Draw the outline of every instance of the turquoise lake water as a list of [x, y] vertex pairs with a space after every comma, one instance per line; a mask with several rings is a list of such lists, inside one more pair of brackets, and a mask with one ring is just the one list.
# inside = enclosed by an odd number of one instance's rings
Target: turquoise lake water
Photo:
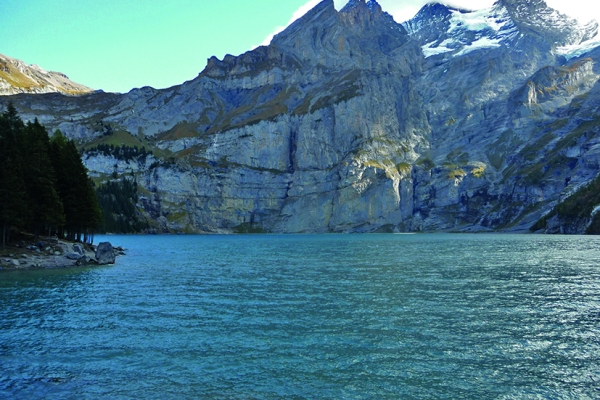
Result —
[[188, 398], [273, 399], [282, 398], [389, 399], [420, 398], [521, 399], [526, 398], [577, 399], [600, 398], [600, 237], [438, 234], [434, 235], [210, 236], [112, 236], [100, 238], [129, 249], [112, 267], [0, 273], [0, 398], [21, 399], [175, 399]]

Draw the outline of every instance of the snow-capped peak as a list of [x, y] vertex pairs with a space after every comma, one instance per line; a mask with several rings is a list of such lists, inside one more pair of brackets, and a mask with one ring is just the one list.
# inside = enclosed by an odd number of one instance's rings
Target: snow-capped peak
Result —
[[403, 24], [412, 35], [423, 36], [425, 32], [431, 31], [431, 26], [422, 26], [436, 24], [435, 30], [439, 31], [435, 35], [421, 38], [426, 42], [422, 47], [426, 57], [455, 51], [455, 56], [463, 55], [478, 49], [498, 47], [504, 42], [514, 37], [518, 31], [507, 10], [503, 7], [497, 4], [493, 7], [474, 11], [454, 8], [440, 4], [428, 4], [427, 10], [423, 9], [414, 19]]
[[599, 26], [594, 22], [584, 26], [576, 20], [548, 7], [544, 0], [497, 0], [492, 7], [474, 11], [459, 9], [439, 3], [431, 3], [422, 8], [416, 16], [403, 24], [408, 33], [422, 43], [422, 47], [425, 57], [448, 53], [454, 56], [460, 56], [479, 49], [514, 45], [524, 37], [545, 41], [550, 48], [567, 53], [582, 51], [596, 42], [589, 40], [596, 36]]

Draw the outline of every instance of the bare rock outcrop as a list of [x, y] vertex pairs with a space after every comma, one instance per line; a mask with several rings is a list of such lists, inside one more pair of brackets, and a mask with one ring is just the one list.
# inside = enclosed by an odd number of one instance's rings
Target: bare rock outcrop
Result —
[[95, 255], [96, 260], [99, 265], [115, 264], [116, 255], [112, 245], [110, 242], [101, 242], [97, 247]]
[[211, 59], [196, 79], [162, 91], [146, 87], [121, 95], [95, 93], [80, 97], [19, 95], [10, 97], [24, 118], [36, 119], [84, 143], [120, 132], [131, 142], [151, 146], [155, 154], [143, 159], [120, 159], [114, 154], [86, 153], [85, 163], [96, 178], [115, 173], [134, 177], [142, 189], [138, 206], [159, 232], [354, 232], [458, 230], [527, 230], [559, 200], [596, 176], [600, 170], [600, 85], [600, 44], [588, 41], [597, 35], [597, 23], [584, 26], [548, 7], [543, 0], [528, 1], [500, 0], [488, 9], [475, 12], [431, 3], [405, 24], [398, 24], [373, 0], [353, 0], [338, 12], [332, 0], [325, 0], [274, 38], [272, 43], [239, 55]]

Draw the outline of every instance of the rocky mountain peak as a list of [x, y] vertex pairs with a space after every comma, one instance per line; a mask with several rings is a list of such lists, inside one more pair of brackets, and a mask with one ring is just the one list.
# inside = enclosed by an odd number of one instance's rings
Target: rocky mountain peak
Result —
[[535, 8], [546, 8], [547, 6], [545, 0], [497, 0], [494, 5], [501, 5], [507, 7]]
[[583, 27], [574, 19], [562, 14], [551, 8], [542, 0], [497, 0], [491, 8], [474, 11], [454, 8], [440, 3], [430, 3], [424, 6], [414, 18], [402, 24], [409, 34], [422, 45], [425, 56], [429, 57], [441, 54], [460, 56], [475, 50], [486, 49], [504, 46], [521, 51], [526, 51], [532, 46], [540, 46], [549, 50], [570, 45], [577, 45], [597, 35], [598, 25], [595, 21]]
[[544, 0], [498, 0], [493, 6], [492, 10], [505, 10], [521, 32], [525, 34], [533, 34], [543, 36], [553, 49], [559, 46], [576, 45], [597, 35], [598, 29], [597, 23], [593, 23], [583, 26], [575, 19], [563, 14], [556, 10], [548, 6]]
[[[415, 16], [413, 19], [418, 20], [423, 20], [429, 17], [432, 18], [437, 18], [451, 15], [451, 10], [459, 10], [459, 9], [442, 3], [436, 2], [430, 2], [423, 6]], [[464, 12], [470, 12], [470, 10], [461, 10]]]
[[512, 41], [519, 33], [509, 14], [504, 7], [496, 3], [495, 7], [475, 11], [456, 8], [438, 3], [430, 3], [423, 7], [415, 17], [402, 24], [412, 37], [420, 43], [426, 57], [444, 54], [455, 56], [461, 56], [476, 50], [500, 47], [504, 43]]
[[337, 13], [333, 0], [323, 0], [312, 9], [300, 18], [295, 21], [282, 32], [276, 35], [273, 39], [272, 43], [284, 42], [290, 38], [297, 35], [297, 34], [308, 26], [326, 23], [330, 23], [330, 21]]
[[396, 25], [392, 17], [383, 10], [379, 3], [375, 0], [350, 0], [340, 11], [340, 17], [350, 24], [355, 25], [363, 29], [369, 27], [374, 22], [382, 23], [386, 25]]
[[424, 43], [430, 42], [440, 37], [443, 33], [448, 31], [450, 27], [450, 22], [455, 11], [465, 13], [470, 11], [457, 9], [444, 4], [435, 2], [426, 4], [413, 18], [407, 21], [402, 24], [410, 35], [417, 38]]
[[301, 18], [296, 21], [281, 33], [275, 36], [271, 44], [287, 54], [292, 54], [304, 63], [324, 65], [330, 67], [347, 67], [355, 65], [370, 65], [372, 57], [366, 55], [376, 52], [380, 54], [389, 54], [409, 41], [407, 33], [403, 27], [395, 22], [389, 14], [383, 11], [380, 5], [374, 0], [352, 0], [338, 12], [335, 8], [332, 0], [324, 0]]
[[[298, 69], [311, 71], [316, 68], [346, 69], [356, 67], [373, 69], [387, 68], [387, 60], [384, 65], [373, 64], [374, 56], [385, 54], [389, 55], [410, 41], [405, 29], [394, 21], [392, 17], [382, 9], [376, 0], [352, 0], [339, 12], [335, 9], [333, 0], [323, 0], [307, 13], [274, 37], [269, 46], [262, 46], [236, 57], [227, 54], [222, 61], [214, 57], [210, 58], [205, 69], [200, 75], [217, 78], [258, 76], [262, 72], [278, 70], [277, 75], [289, 73]], [[413, 43], [411, 49], [401, 56], [420, 59], [418, 47]]]
[[351, 0], [342, 8], [341, 12], [347, 12], [350, 10], [366, 6], [366, 0]]
[[382, 8], [376, 0], [350, 0], [342, 9], [340, 12], [344, 13], [349, 12], [353, 10], [363, 10], [367, 9], [373, 12], [381, 12]]

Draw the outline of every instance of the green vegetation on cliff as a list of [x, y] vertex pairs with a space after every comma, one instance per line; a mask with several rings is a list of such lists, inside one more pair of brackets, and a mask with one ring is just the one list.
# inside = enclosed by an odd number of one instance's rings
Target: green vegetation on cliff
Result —
[[137, 182], [123, 178], [119, 181], [109, 181], [103, 184], [96, 189], [99, 202], [103, 212], [103, 221], [99, 228], [100, 232], [121, 233], [135, 233], [140, 232], [148, 227], [146, 222], [141, 220], [138, 216], [136, 205], [138, 200], [138, 187]]
[[529, 230], [536, 231], [543, 229], [547, 229], [547, 224], [550, 219], [554, 217], [558, 217], [560, 225], [574, 232], [578, 230], [577, 227], [581, 226], [585, 226], [585, 233], [590, 234], [600, 234], [600, 213], [592, 214], [596, 206], [600, 205], [600, 175], [589, 183], [583, 186], [576, 192], [554, 207], [552, 211], [535, 223]]
[[86, 155], [96, 155], [101, 154], [107, 156], [112, 156], [117, 159], [126, 161], [137, 160], [145, 160], [147, 156], [153, 154], [147, 151], [145, 147], [131, 146], [124, 144], [116, 146], [112, 144], [100, 144], [96, 146], [85, 150]]

